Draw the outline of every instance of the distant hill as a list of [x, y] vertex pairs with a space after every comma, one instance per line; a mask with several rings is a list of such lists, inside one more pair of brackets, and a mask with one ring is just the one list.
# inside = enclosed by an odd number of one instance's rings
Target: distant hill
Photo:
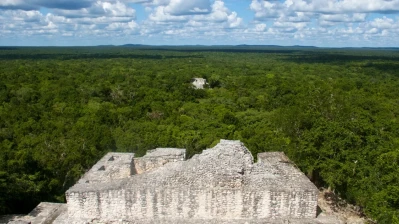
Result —
[[272, 45], [251, 45], [247, 44], [231, 45], [199, 45], [201, 44], [193, 45], [156, 45], [134, 44], [125, 44], [123, 45], [98, 45], [101, 47], [107, 46], [112, 47], [112, 46], [119, 47], [135, 47], [140, 48], [163, 49], [177, 48], [208, 49], [243, 49], [241, 48], [250, 49], [274, 49], [278, 48], [281, 49], [340, 49], [357, 50], [355, 49], [364, 50], [399, 50], [399, 47], [322, 47], [312, 46], [294, 45], [290, 46]]
[[121, 45], [119, 46], [126, 47], [143, 47], [144, 46], [149, 47], [152, 45], [148, 45], [136, 44], [123, 44], [125, 45]]
[[297, 45], [289, 46], [273, 45], [255, 45], [239, 44], [241, 45], [236, 45], [233, 47], [264, 47], [281, 48], [319, 48], [315, 46], [305, 46]]

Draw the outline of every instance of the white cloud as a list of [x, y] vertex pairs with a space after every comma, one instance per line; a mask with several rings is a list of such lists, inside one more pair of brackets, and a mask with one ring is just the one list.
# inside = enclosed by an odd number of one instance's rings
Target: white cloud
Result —
[[259, 19], [272, 18], [276, 18], [278, 17], [286, 10], [281, 2], [275, 1], [274, 1], [273, 1], [253, 0], [250, 5], [250, 9], [255, 12], [255, 18]]
[[226, 23], [225, 26], [228, 27], [232, 28], [240, 26], [242, 22], [242, 20], [238, 15], [236, 12], [232, 12], [225, 6], [224, 2], [220, 0], [216, 0], [212, 6], [212, 10], [210, 14], [208, 15], [199, 15], [192, 18], [195, 20], [203, 20], [216, 23]]
[[164, 8], [165, 12], [172, 15], [183, 15], [202, 14], [206, 14], [210, 12], [210, 1], [208, 0], [170, 0], [169, 4]]
[[335, 22], [364, 22], [366, 19], [366, 14], [362, 13], [356, 13], [351, 15], [347, 14], [323, 14], [318, 18], [322, 21]]
[[377, 18], [370, 22], [370, 26], [374, 28], [383, 29], [392, 29], [397, 28], [399, 27], [397, 21], [394, 21], [393, 19], [385, 17], [381, 18]]
[[11, 24], [8, 26], [3, 26], [0, 35], [11, 37], [24, 37], [28, 38], [34, 35], [40, 35], [44, 38], [51, 38], [56, 36], [82, 38], [98, 38], [110, 36], [119, 37], [117, 36], [137, 35], [139, 32], [139, 25], [135, 20], [135, 10], [120, 1], [106, 2], [97, 1], [87, 8], [67, 10], [63, 9], [55, 9], [50, 13], [44, 14], [39, 11], [35, 10], [26, 11], [22, 10], [2, 10], [0, 17], [0, 24]]
[[37, 10], [44, 7], [45, 8], [69, 9], [79, 9], [88, 7], [95, 1], [93, 0], [2, 0], [0, 4], [0, 8], [7, 9], [11, 9], [32, 10]]
[[199, 24], [211, 29], [215, 27], [213, 26], [218, 26], [218, 28], [236, 28], [242, 25], [242, 18], [240, 18], [236, 12], [232, 12], [225, 6], [224, 2], [220, 0], [216, 0], [212, 5], [209, 14], [192, 15], [175, 15], [171, 13], [168, 13], [167, 6], [159, 6], [155, 8], [149, 17], [152, 21], [160, 23], [158, 24], [169, 23], [173, 23], [177, 26], [181, 26], [183, 22], [190, 26], [197, 26], [197, 28]]
[[141, 35], [150, 37], [151, 38], [160, 38], [166, 41], [172, 41], [177, 44], [194, 44], [205, 39], [208, 45], [214, 41], [220, 41], [221, 38], [234, 38], [236, 31], [242, 29], [243, 21], [236, 11], [230, 11], [222, 0], [215, 0], [210, 6], [208, 13], [172, 14], [166, 8], [170, 4], [164, 5], [152, 6], [150, 11], [149, 20], [143, 22], [141, 29]]
[[299, 11], [309, 12], [330, 13], [335, 13], [339, 14], [344, 13], [374, 13], [372, 12], [384, 13], [399, 12], [399, 0], [375, 0], [371, 1], [351, 0], [311, 0], [313, 1], [305, 0], [286, 0], [292, 3], [290, 7], [294, 10]]
[[[267, 1], [261, 0], [252, 0], [250, 4], [250, 8], [254, 13], [256, 24], [261, 22], [270, 26], [261, 33], [264, 35], [273, 35], [274, 39], [281, 38], [290, 38], [311, 41], [325, 40], [326, 43], [330, 42], [335, 44], [342, 39], [342, 44], [355, 43], [362, 43], [362, 40], [369, 41], [375, 38], [388, 37], [398, 33], [397, 21], [392, 18], [382, 17], [369, 21], [367, 17], [374, 12], [373, 16], [377, 16], [382, 14], [399, 13], [399, 0], [377, 0], [371, 1], [349, 0], [287, 0], [277, 1], [271, 0]], [[260, 30], [257, 24], [252, 27], [245, 30], [249, 33]], [[334, 37], [338, 41], [333, 41]], [[389, 43], [386, 39], [384, 43]]]
[[0, 6], [3, 7], [13, 7], [25, 4], [26, 3], [22, 0], [4, 0], [0, 2]]
[[133, 20], [127, 23], [122, 23], [118, 22], [109, 24], [105, 29], [111, 31], [123, 31], [124, 33], [131, 34], [137, 32], [139, 27], [137, 23]]
[[57, 25], [53, 22], [48, 20], [45, 16], [38, 11], [9, 10], [5, 10], [0, 16], [0, 23], [4, 24], [0, 33], [4, 34], [8, 34], [12, 36], [16, 36], [21, 35], [21, 36], [44, 35], [52, 35], [56, 34], [59, 30]]
[[256, 25], [254, 29], [255, 32], [264, 32], [266, 30], [267, 26], [266, 24], [262, 23], [260, 24], [256, 24]]
[[165, 10], [165, 6], [159, 6], [153, 10], [153, 12], [149, 15], [149, 19], [153, 21], [164, 22], [173, 22], [186, 21], [188, 20], [186, 16], [180, 16], [172, 15], [166, 12]]
[[115, 3], [97, 1], [96, 3], [92, 5], [88, 8], [85, 8], [77, 10], [55, 10], [54, 12], [58, 15], [72, 18], [85, 17], [98, 17], [102, 16], [113, 17], [126, 17], [135, 18], [135, 10], [125, 4], [118, 1], [114, 2]]

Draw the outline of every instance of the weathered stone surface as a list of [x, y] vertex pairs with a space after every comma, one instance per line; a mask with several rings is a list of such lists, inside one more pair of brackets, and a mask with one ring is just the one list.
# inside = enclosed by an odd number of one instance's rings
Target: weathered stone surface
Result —
[[112, 152], [107, 154], [100, 160], [80, 179], [78, 183], [96, 183], [109, 182], [114, 180], [126, 178], [130, 176], [132, 172], [133, 166], [132, 167], [134, 154], [132, 153], [118, 153]]
[[102, 221], [115, 222], [119, 220], [139, 220], [143, 222], [154, 219], [175, 220], [183, 219], [196, 220], [247, 220], [289, 218], [316, 218], [317, 197], [318, 191], [308, 179], [291, 164], [275, 159], [273, 163], [253, 163], [253, 157], [241, 142], [222, 140], [218, 145], [211, 149], [206, 150], [187, 161], [176, 161], [142, 174], [100, 185], [80, 182], [70, 189], [66, 194], [68, 202], [68, 216], [72, 219], [93, 220], [97, 219]]
[[110, 153], [105, 156], [84, 175], [80, 181], [66, 192], [67, 204], [67, 210], [60, 210], [56, 218], [52, 215], [48, 215], [55, 224], [103, 223], [178, 224], [209, 224], [222, 223], [243, 224], [250, 223], [257, 224], [261, 223], [280, 224], [292, 223], [299, 224], [323, 224], [342, 223], [336, 217], [323, 215], [316, 218], [318, 190], [295, 166], [283, 153], [275, 152], [258, 154], [258, 162], [254, 164], [252, 155], [240, 141], [221, 140], [214, 148], [208, 149], [186, 161], [184, 149], [176, 149], [162, 148], [148, 151], [147, 155], [141, 158], [134, 158], [134, 154]]
[[88, 220], [83, 221], [81, 220], [73, 220], [75, 221], [68, 220], [64, 220], [56, 223], [61, 224], [80, 224], [84, 223], [97, 224], [105, 224], [103, 223], [112, 224], [344, 224], [344, 223], [332, 217], [333, 218], [328, 220], [318, 219], [296, 219], [292, 218], [288, 219], [249, 219], [233, 220], [211, 219], [162, 219], [140, 220], [120, 220], [116, 221], [104, 222], [98, 219]]
[[6, 215], [4, 216], [0, 216], [0, 224], [28, 224], [29, 222], [25, 220], [25, 215]]
[[132, 175], [139, 174], [141, 174], [160, 167], [170, 162], [184, 161], [185, 160], [186, 150], [184, 149], [170, 148], [159, 148], [152, 150], [148, 151], [146, 155], [144, 157], [138, 158], [134, 158], [134, 167]]
[[50, 203], [42, 202], [33, 210], [27, 215], [25, 216], [15, 215], [17, 216], [9, 216], [1, 218], [0, 219], [0, 223], [19, 224], [48, 224], [53, 223], [56, 218], [62, 213], [66, 211], [67, 207], [66, 204], [54, 203]]

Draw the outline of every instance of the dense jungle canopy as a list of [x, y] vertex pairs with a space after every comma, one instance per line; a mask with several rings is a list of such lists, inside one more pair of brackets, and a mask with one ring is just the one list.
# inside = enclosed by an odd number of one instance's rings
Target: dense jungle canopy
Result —
[[[0, 214], [28, 212], [41, 201], [63, 202], [65, 191], [107, 151], [135, 152], [138, 156], [155, 147], [173, 147], [186, 148], [190, 156], [216, 144], [221, 139], [240, 139], [254, 154], [266, 151], [283, 151], [320, 187], [330, 187], [347, 200], [362, 207], [367, 215], [381, 223], [399, 223], [399, 49], [323, 49], [299, 47], [247, 46], [225, 47], [156, 47], [134, 46], [116, 47], [33, 48], [1, 47], [0, 52]], [[195, 77], [207, 78], [209, 86], [202, 90], [195, 90], [189, 82]]]

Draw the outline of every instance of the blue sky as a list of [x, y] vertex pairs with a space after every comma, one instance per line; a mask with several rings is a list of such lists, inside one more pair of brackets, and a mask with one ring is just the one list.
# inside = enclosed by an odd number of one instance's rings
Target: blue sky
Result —
[[0, 46], [72, 46], [136, 44], [167, 45], [200, 44], [208, 45], [241, 44], [284, 45], [309, 45], [323, 47], [399, 47], [399, 0], [375, 0], [371, 1], [361, 0], [0, 0]]

